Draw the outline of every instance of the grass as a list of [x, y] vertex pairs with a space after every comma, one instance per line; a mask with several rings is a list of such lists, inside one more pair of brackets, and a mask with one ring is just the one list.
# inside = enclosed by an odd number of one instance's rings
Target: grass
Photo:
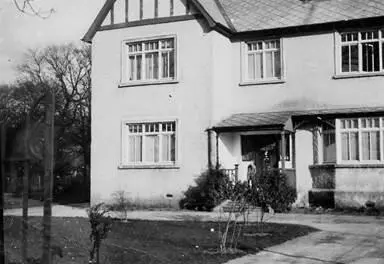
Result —
[[[217, 251], [218, 245], [218, 236], [217, 231], [211, 232], [211, 228], [218, 229], [218, 223], [209, 222], [181, 221], [176, 222], [166, 221], [141, 221], [137, 220], [126, 223], [118, 221], [113, 221], [112, 231], [102, 245], [101, 263], [105, 264], [114, 263], [118, 264], [129, 263], [147, 264], [156, 263], [171, 263], [196, 264], [204, 263], [209, 264], [222, 263], [247, 253], [255, 253], [263, 248], [282, 243], [293, 238], [305, 235], [316, 230], [310, 227], [295, 225], [266, 223], [263, 231], [271, 234], [267, 236], [248, 236], [241, 238], [239, 246], [243, 253], [228, 255], [208, 253]], [[90, 243], [89, 238], [89, 224], [87, 219], [81, 218], [52, 218], [53, 244], [62, 247], [64, 255], [62, 259], [56, 258], [54, 263], [77, 264], [88, 263]], [[15, 262], [20, 261], [20, 231], [21, 217], [6, 217], [5, 235], [6, 239], [6, 248], [9, 259]], [[41, 217], [30, 217], [30, 226], [28, 240], [30, 257], [37, 258], [41, 256], [42, 249]], [[249, 226], [247, 232], [255, 232], [255, 226]]]

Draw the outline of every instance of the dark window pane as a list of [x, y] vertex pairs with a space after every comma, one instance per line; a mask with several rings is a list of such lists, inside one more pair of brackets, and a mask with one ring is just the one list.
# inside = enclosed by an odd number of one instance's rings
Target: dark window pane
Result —
[[355, 72], [359, 70], [358, 53], [358, 45], [351, 45], [350, 48], [350, 68], [351, 66], [350, 71]]
[[350, 70], [350, 63], [349, 50], [349, 46], [342, 46], [342, 72], [349, 72]]
[[362, 67], [363, 71], [368, 72], [379, 71], [379, 43], [377, 42], [370, 42], [368, 43], [363, 43], [362, 46]]

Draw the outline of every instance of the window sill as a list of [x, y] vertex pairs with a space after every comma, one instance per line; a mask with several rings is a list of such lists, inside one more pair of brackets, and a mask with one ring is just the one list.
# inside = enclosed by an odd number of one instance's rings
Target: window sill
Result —
[[154, 85], [171, 84], [175, 84], [179, 82], [178, 80], [160, 80], [158, 81], [149, 81], [131, 82], [123, 82], [118, 85], [119, 88], [129, 87], [142, 86]]
[[370, 163], [367, 163], [363, 164], [322, 164], [310, 165], [309, 167], [310, 169], [323, 168], [323, 169], [330, 168], [328, 169], [335, 168], [375, 168], [384, 168], [384, 163], [374, 163], [368, 164]]
[[342, 74], [342, 73], [334, 75], [333, 78], [334, 79], [341, 79], [356, 78], [373, 77], [375, 77], [384, 76], [384, 72], [373, 72], [371, 73], [360, 73]]
[[268, 80], [252, 81], [246, 81], [239, 83], [239, 86], [244, 86], [257, 85], [274, 84], [278, 84], [285, 83], [285, 80], [283, 79], [271, 79], [273, 80]]
[[176, 164], [162, 164], [144, 165], [122, 165], [122, 164], [118, 166], [118, 169], [180, 169], [180, 166]]

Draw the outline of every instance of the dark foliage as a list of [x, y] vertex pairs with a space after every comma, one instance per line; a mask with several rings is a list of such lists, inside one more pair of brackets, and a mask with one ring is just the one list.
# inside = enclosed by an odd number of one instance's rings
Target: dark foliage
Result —
[[220, 169], [208, 169], [202, 173], [198, 177], [195, 181], [195, 186], [190, 186], [184, 194], [186, 196], [178, 202], [181, 209], [195, 210], [204, 211], [210, 211], [225, 198], [219, 198], [226, 196], [227, 188], [225, 187], [229, 185], [229, 180]]
[[253, 182], [252, 193], [250, 199], [252, 203], [258, 206], [265, 208], [268, 206], [272, 207], [276, 212], [284, 212], [290, 209], [292, 204], [296, 199], [297, 195], [295, 189], [288, 184], [286, 175], [278, 170], [266, 170], [256, 176]]

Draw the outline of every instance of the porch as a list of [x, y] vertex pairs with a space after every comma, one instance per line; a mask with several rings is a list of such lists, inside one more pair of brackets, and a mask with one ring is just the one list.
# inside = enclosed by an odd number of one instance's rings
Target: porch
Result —
[[280, 113], [272, 113], [240, 114], [234, 115], [224, 120], [212, 128], [212, 134], [214, 145], [210, 151], [215, 153], [214, 157], [210, 152], [210, 160], [211, 165], [221, 169], [231, 179], [235, 181], [248, 181], [267, 170], [279, 171], [287, 176], [288, 183], [296, 189], [295, 150], [295, 136], [293, 132], [292, 123], [289, 113], [284, 112]]

